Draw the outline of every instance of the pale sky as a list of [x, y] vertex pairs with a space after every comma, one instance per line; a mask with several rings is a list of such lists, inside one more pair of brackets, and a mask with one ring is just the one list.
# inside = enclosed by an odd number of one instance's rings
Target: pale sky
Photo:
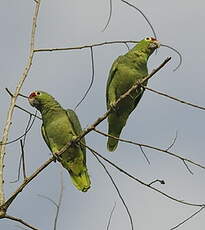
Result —
[[[42, 230], [52, 230], [55, 213], [55, 208], [49, 201], [38, 196], [40, 194], [57, 201], [60, 188], [60, 172], [63, 172], [64, 188], [63, 200], [58, 221], [58, 230], [105, 230], [111, 210], [116, 201], [116, 207], [111, 221], [110, 230], [124, 230], [131, 229], [128, 217], [124, 207], [108, 177], [105, 172], [89, 151], [87, 151], [87, 164], [93, 187], [86, 193], [79, 192], [72, 184], [68, 173], [57, 163], [53, 163], [48, 167], [21, 193], [8, 210], [8, 214], [21, 218], [32, 225]], [[161, 64], [166, 57], [171, 56], [173, 60], [149, 81], [149, 87], [190, 102], [204, 106], [204, 73], [205, 30], [203, 25], [205, 20], [204, 10], [205, 4], [202, 0], [195, 1], [177, 0], [167, 1], [159, 0], [155, 1], [129, 0], [143, 11], [149, 19], [154, 27], [160, 42], [172, 46], [180, 51], [183, 57], [183, 64], [177, 72], [172, 71], [178, 63], [178, 56], [171, 50], [161, 47], [156, 55], [152, 54], [148, 65], [150, 71]], [[89, 0], [85, 1], [75, 0], [42, 0], [38, 21], [36, 41], [36, 48], [47, 48], [70, 47], [93, 44], [106, 41], [123, 40], [139, 40], [152, 35], [151, 31], [148, 25], [139, 13], [118, 0], [113, 0], [113, 13], [109, 27], [105, 32], [101, 32], [109, 15], [109, 0]], [[168, 147], [178, 132], [178, 137], [171, 151], [201, 164], [205, 166], [204, 139], [205, 135], [204, 126], [204, 112], [152, 93], [146, 91], [138, 106], [129, 119], [120, 137], [130, 140], [163, 148]], [[95, 133], [91, 133], [86, 136], [87, 144], [95, 149], [104, 156], [108, 158], [133, 175], [147, 183], [157, 179], [164, 179], [165, 185], [155, 184], [155, 187], [178, 199], [193, 203], [204, 204], [205, 184], [204, 179], [205, 173], [204, 169], [189, 165], [194, 174], [190, 175], [182, 161], [162, 153], [148, 149], [144, 149], [152, 164], [148, 165], [138, 147], [122, 143], [114, 153], [109, 153], [106, 148], [106, 138]], [[91, 75], [90, 49], [83, 50], [35, 53], [31, 70], [21, 92], [27, 95], [34, 90], [38, 89], [46, 91], [54, 96], [64, 108], [74, 108], [83, 95], [89, 84]], [[2, 0], [0, 10], [0, 25], [1, 31], [0, 42], [1, 54], [0, 52], [1, 119], [0, 126], [2, 134], [10, 98], [5, 89], [6, 87], [13, 91], [23, 71], [28, 55], [32, 18], [35, 2], [31, 0], [12, 1]], [[149, 229], [168, 230], [175, 226], [195, 212], [198, 208], [180, 204], [167, 198], [132, 180], [109, 166], [108, 167], [123, 196], [132, 215], [135, 229], [145, 230]], [[94, 48], [95, 70], [95, 78], [93, 86], [88, 96], [76, 111], [81, 122], [83, 129], [87, 127], [106, 111], [105, 102], [105, 87], [109, 71], [113, 61], [119, 56], [127, 52], [125, 45], [116, 44]], [[49, 158], [49, 151], [41, 136], [40, 130], [41, 122], [37, 120], [28, 136], [25, 148], [26, 168], [29, 175], [44, 162]], [[5, 168], [5, 186], [6, 198], [10, 195], [22, 181], [22, 174], [19, 183], [9, 183], [17, 178], [19, 157], [21, 153], [19, 142], [7, 146]], [[9, 139], [12, 140], [22, 134], [25, 129], [28, 119], [28, 115], [16, 109]], [[205, 224], [204, 211], [179, 228], [181, 230], [202, 230]], [[8, 220], [0, 219], [0, 230], [13, 230], [20, 229], [15, 225], [22, 226]], [[17, 104], [32, 112], [36, 112], [25, 99], [19, 98]], [[107, 132], [107, 120], [98, 127], [103, 131]]]

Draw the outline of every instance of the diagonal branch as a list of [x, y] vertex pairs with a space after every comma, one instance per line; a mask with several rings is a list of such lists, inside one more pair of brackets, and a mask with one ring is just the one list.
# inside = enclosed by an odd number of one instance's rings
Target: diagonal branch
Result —
[[[52, 161], [57, 160], [53, 157], [52, 157], [49, 159], [34, 172], [31, 176], [27, 177], [24, 181], [17, 189], [11, 197], [4, 203], [0, 206], [0, 210], [6, 210], [17, 196], [26, 186], [29, 182], [33, 180], [39, 173], [49, 165]], [[138, 82], [132, 87], [124, 94], [120, 97], [119, 98], [113, 106], [113, 107], [117, 106], [118, 103], [126, 97], [134, 90], [139, 87], [139, 85], [148, 80], [149, 79], [162, 68], [169, 62], [171, 58], [167, 58], [160, 66], [155, 69], [146, 77], [141, 81], [138, 84]], [[78, 142], [86, 135], [90, 132], [94, 130], [96, 126], [106, 119], [109, 114], [111, 113], [111, 109], [110, 109], [101, 117], [100, 117], [89, 127], [82, 132], [81, 135], [78, 136], [74, 142], [76, 143]], [[57, 153], [59, 156], [65, 152], [73, 143], [68, 142], [70, 143], [67, 144]]]
[[[34, 54], [34, 44], [35, 40], [36, 28], [37, 19], [39, 11], [40, 4], [40, 0], [37, 1], [39, 2], [36, 2], [35, 7], [32, 25], [31, 39], [30, 44], [30, 50], [27, 63], [24, 70], [22, 75], [20, 78], [18, 83], [14, 94], [12, 98], [11, 97], [10, 105], [8, 110], [7, 117], [3, 133], [2, 139], [2, 143], [3, 145], [0, 146], [0, 205], [4, 204], [5, 199], [4, 195], [3, 180], [3, 170], [4, 164], [5, 148], [6, 148], [4, 144], [6, 143], [8, 139], [9, 132], [12, 122], [13, 114], [18, 95], [28, 74], [31, 67]], [[4, 212], [3, 210], [0, 211]]]
[[[91, 149], [89, 149], [93, 154], [94, 156], [98, 161], [104, 169], [106, 173], [109, 177], [113, 185], [117, 192], [119, 197], [123, 204], [125, 208], [129, 218], [131, 226], [131, 229], [134, 230], [133, 219], [132, 221], [132, 216], [128, 207], [123, 197], [122, 196], [120, 191], [114, 180], [109, 172], [106, 167], [95, 153], [94, 151], [93, 153]], [[110, 223], [110, 220], [109, 221]]]
[[191, 219], [199, 213], [205, 208], [205, 206], [202, 206], [202, 207], [190, 216], [178, 224], [174, 227], [173, 227], [169, 230], [173, 230], [176, 229], [182, 225], [186, 222]]
[[27, 227], [28, 227], [33, 230], [41, 230], [37, 228], [36, 228], [33, 226], [29, 224], [23, 220], [19, 218], [13, 216], [7, 215], [6, 214], [4, 218], [12, 220], [20, 223], [26, 226]]
[[203, 110], [205, 110], [205, 107], [201, 106], [185, 101], [181, 99], [179, 99], [175, 97], [169, 95], [156, 90], [142, 85], [143, 88], [152, 92], [168, 98], [174, 100], [183, 104], [185, 104], [189, 106]]
[[146, 183], [143, 181], [137, 178], [130, 174], [126, 171], [121, 168], [106, 158], [101, 155], [93, 149], [88, 146], [87, 146], [82, 143], [80, 143], [84, 146], [91, 151], [91, 152], [99, 157], [111, 165], [115, 168], [122, 173], [126, 175], [130, 178], [136, 181], [144, 186], [149, 188], [149, 189], [153, 190], [170, 199], [171, 200], [175, 201], [175, 202], [190, 206], [200, 207], [204, 207], [205, 205], [203, 204], [193, 203], [187, 202], [183, 200], [180, 200], [158, 189], [150, 185], [153, 183]]
[[153, 146], [141, 143], [131, 141], [120, 138], [118, 138], [114, 136], [107, 134], [95, 128], [94, 131], [104, 136], [113, 138], [114, 139], [118, 140], [122, 142], [131, 144], [136, 145], [140, 147], [143, 147], [155, 150], [161, 152], [163, 152], [173, 157], [180, 159], [185, 164], [186, 164], [187, 169], [190, 170], [187, 165], [186, 162], [190, 163], [190, 164], [194, 165], [203, 169], [205, 169], [205, 166], [195, 162], [187, 158], [185, 158], [177, 154], [178, 153], [171, 152], [166, 149], [162, 149], [158, 147]]
[[49, 159], [43, 164], [33, 173], [32, 172], [31, 176], [27, 177], [24, 181], [11, 196], [10, 198], [6, 200], [6, 201], [0, 208], [0, 209], [4, 210], [8, 210], [7, 209], [10, 205], [20, 192], [22, 192], [24, 188], [25, 188], [28, 183], [29, 183], [44, 169], [53, 161], [56, 159], [53, 157], [52, 157]]

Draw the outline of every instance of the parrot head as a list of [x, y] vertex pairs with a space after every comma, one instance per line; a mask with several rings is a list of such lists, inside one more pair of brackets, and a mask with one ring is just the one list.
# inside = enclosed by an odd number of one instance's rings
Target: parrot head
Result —
[[160, 47], [160, 44], [158, 40], [152, 37], [146, 37], [146, 38], [142, 40], [136, 45], [136, 49], [142, 51], [140, 52], [148, 53], [146, 54], [151, 55], [154, 51], [155, 50]]
[[45, 92], [41, 91], [35, 91], [31, 93], [28, 98], [30, 105], [41, 111], [43, 107], [47, 105], [49, 102], [54, 100], [54, 98], [52, 96]]

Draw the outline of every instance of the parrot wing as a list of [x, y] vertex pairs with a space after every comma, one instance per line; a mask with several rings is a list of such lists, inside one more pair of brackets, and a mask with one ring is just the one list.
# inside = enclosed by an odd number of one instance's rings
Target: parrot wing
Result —
[[111, 82], [117, 70], [117, 68], [119, 61], [120, 60], [122, 56], [119, 56], [114, 62], [112, 65], [109, 75], [107, 82], [106, 91], [106, 99], [107, 105], [109, 108], [109, 103], [108, 98], [109, 100], [108, 95], [108, 90]]
[[43, 138], [50, 150], [52, 152], [51, 146], [48, 138], [43, 124], [42, 123], [41, 130], [41, 131]]
[[[73, 129], [77, 136], [81, 134], [82, 133], [82, 129], [80, 123], [80, 122], [76, 114], [73, 110], [69, 109], [66, 110], [67, 114], [69, 120], [72, 125]], [[86, 150], [85, 146], [82, 146], [81, 144], [81, 148], [83, 152], [84, 156], [86, 155]], [[81, 140], [84, 145], [86, 144], [84, 136]], [[86, 159], [85, 157], [83, 158]]]

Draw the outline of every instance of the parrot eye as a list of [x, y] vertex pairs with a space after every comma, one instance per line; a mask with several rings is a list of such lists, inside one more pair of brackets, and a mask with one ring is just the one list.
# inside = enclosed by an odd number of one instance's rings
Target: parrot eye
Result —
[[145, 39], [146, 41], [150, 41], [152, 39], [150, 37], [146, 37]]
[[37, 94], [39, 97], [40, 93], [41, 92], [36, 92], [36, 96]]

